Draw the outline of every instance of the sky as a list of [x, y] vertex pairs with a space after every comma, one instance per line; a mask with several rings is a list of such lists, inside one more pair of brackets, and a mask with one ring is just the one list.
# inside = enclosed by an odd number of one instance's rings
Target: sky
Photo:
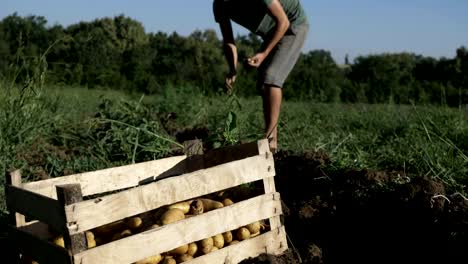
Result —
[[[337, 63], [342, 63], [347, 53], [351, 60], [357, 56], [389, 52], [409, 52], [437, 58], [455, 56], [457, 47], [468, 46], [468, 0], [324, 0], [301, 0], [311, 25], [304, 51], [323, 49], [331, 52]], [[98, 18], [111, 17], [122, 14], [137, 20], [143, 24], [147, 32], [161, 31], [171, 33], [175, 31], [182, 35], [187, 35], [196, 30], [214, 29], [219, 33], [218, 25], [214, 21], [212, 10], [212, 0], [81, 0], [77, 1], [57, 0], [0, 0], [0, 19], [17, 12], [21, 16], [33, 15], [44, 16], [50, 25], [59, 24], [66, 26], [82, 21], [91, 21]], [[235, 34], [246, 34], [247, 30], [235, 25]]]

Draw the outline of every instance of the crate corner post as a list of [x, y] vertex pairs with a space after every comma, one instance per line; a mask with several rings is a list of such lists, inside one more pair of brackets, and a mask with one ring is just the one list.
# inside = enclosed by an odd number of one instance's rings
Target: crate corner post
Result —
[[81, 184], [65, 184], [56, 186], [57, 197], [59, 202], [64, 208], [64, 213], [66, 221], [64, 228], [63, 226], [64, 231], [63, 236], [66, 248], [68, 249], [70, 255], [72, 256], [81, 252], [85, 251], [87, 248], [87, 242], [86, 237], [84, 232], [79, 233], [75, 234], [70, 234], [68, 230], [70, 223], [67, 216], [66, 211], [66, 207], [75, 203], [83, 202], [83, 197], [81, 188]]

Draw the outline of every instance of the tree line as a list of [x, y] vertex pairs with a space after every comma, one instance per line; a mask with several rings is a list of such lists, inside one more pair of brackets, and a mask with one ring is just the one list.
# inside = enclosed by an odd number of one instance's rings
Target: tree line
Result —
[[[175, 89], [182, 86], [197, 87], [203, 92], [208, 94], [221, 92], [227, 67], [222, 50], [222, 43], [214, 30], [195, 31], [188, 36], [181, 36], [175, 32], [170, 34], [162, 32], [147, 33], [141, 23], [123, 15], [102, 18], [89, 22], [82, 22], [65, 27], [58, 25], [48, 26], [45, 18], [41, 16], [19, 16], [15, 13], [0, 21], [0, 78], [13, 79], [20, 83], [34, 72], [39, 58], [43, 56], [47, 71], [46, 83], [80, 86], [91, 88], [108, 88], [140, 93], [157, 94], [171, 87]], [[319, 102], [430, 104], [460, 106], [468, 104], [468, 50], [464, 47], [459, 47], [454, 58], [433, 58], [410, 53], [390, 53], [361, 56], [351, 62], [347, 59], [344, 65], [337, 64], [328, 50], [313, 50], [303, 53], [285, 85], [284, 94], [286, 98]], [[238, 81], [236, 87], [238, 94], [244, 96], [253, 96], [257, 93], [255, 87], [256, 71], [240, 63]], [[253, 54], [260, 46], [261, 40], [250, 34], [236, 37], [240, 60]]]

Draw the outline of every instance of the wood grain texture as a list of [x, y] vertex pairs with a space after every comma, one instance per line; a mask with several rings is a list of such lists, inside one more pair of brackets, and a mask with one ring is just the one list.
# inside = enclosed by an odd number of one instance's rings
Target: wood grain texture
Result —
[[55, 264], [65, 264], [72, 263], [71, 258], [66, 249], [57, 246], [53, 244], [43, 240], [37, 237], [13, 227], [9, 227], [8, 232], [10, 244], [11, 242], [19, 252], [23, 254], [32, 258], [40, 263]]
[[40, 239], [47, 240], [54, 237], [56, 236], [54, 234], [50, 232], [49, 227], [48, 225], [39, 221], [33, 221], [23, 225], [25, 226], [18, 227], [19, 230], [30, 234]]
[[170, 204], [199, 197], [204, 195], [273, 176], [273, 172], [267, 169], [273, 165], [273, 160], [271, 156], [267, 159], [261, 155], [217, 166], [209, 169], [202, 170], [176, 177], [172, 177], [167, 179], [111, 195], [79, 203], [66, 207], [66, 216], [69, 221], [77, 223], [75, 226], [69, 229], [71, 234], [85, 231], [131, 216], [143, 213]]
[[[264, 140], [258, 141], [258, 150], [260, 155], [264, 155], [268, 157], [268, 156], [273, 155], [270, 151], [269, 144], [268, 140]], [[276, 192], [276, 190], [274, 178], [265, 178], [263, 180], [265, 193], [272, 193]], [[281, 225], [281, 220], [280, 216], [276, 216], [269, 219], [269, 222], [271, 229], [276, 229], [280, 227]], [[271, 170], [275, 170], [274, 166], [272, 166]]]
[[176, 222], [165, 226], [129, 237], [92, 249], [85, 251], [74, 256], [75, 263], [88, 264], [115, 264], [119, 263], [126, 264], [160, 253], [166, 252], [180, 246], [225, 232], [229, 231], [259, 220], [268, 218], [272, 216], [281, 214], [281, 205], [279, 199], [279, 193], [260, 196], [203, 214]]
[[[55, 178], [46, 180], [33, 182], [24, 184], [22, 188], [56, 199], [56, 193], [55, 186], [66, 184], [80, 184], [82, 188], [82, 195], [86, 196], [118, 190], [137, 186], [148, 178], [155, 179], [160, 175], [169, 170], [175, 167], [184, 160], [187, 156], [178, 156], [169, 158], [135, 164], [96, 171]], [[183, 173], [182, 169], [179, 173]]]
[[279, 255], [285, 252], [288, 248], [284, 226], [248, 240], [243, 241], [235, 245], [229, 246], [206, 255], [201, 256], [185, 263], [188, 264], [204, 264], [208, 263], [213, 264], [236, 264], [248, 258], [254, 258], [264, 253], [274, 255]]
[[[14, 170], [16, 171], [12, 171], [6, 175], [6, 181], [7, 185], [11, 185], [20, 188], [22, 188], [22, 179], [21, 170]], [[11, 218], [10, 222], [16, 226], [18, 227], [22, 226], [26, 223], [25, 216], [14, 211], [10, 211], [11, 217]]]
[[[61, 213], [65, 216], [65, 206], [74, 204], [82, 201], [83, 199], [80, 184], [68, 184], [64, 185], [56, 186], [57, 197], [59, 202], [63, 209]], [[64, 232], [63, 236], [66, 248], [69, 250], [71, 256], [87, 249], [87, 241], [84, 232], [73, 234], [69, 234], [69, 232]], [[70, 221], [69, 222], [67, 218], [66, 224], [69, 225]]]
[[27, 215], [47, 224], [56, 231], [66, 231], [64, 224], [66, 223], [65, 217], [63, 214], [64, 207], [61, 206], [58, 201], [53, 199], [33, 192], [9, 185], [6, 185], [5, 192], [6, 202], [9, 210]]

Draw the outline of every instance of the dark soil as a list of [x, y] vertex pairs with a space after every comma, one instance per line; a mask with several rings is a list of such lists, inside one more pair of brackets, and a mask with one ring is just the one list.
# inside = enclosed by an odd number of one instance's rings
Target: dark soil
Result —
[[423, 177], [408, 178], [397, 172], [346, 171], [330, 172], [325, 171], [329, 162], [328, 157], [321, 153], [310, 152], [299, 154], [281, 152], [276, 155], [275, 164], [277, 174], [276, 181], [277, 190], [281, 193], [285, 215], [284, 222], [290, 241], [289, 245], [290, 249], [283, 257], [265, 256], [247, 260], [241, 263], [468, 263], [468, 201], [459, 195], [450, 195], [446, 193], [443, 184]]

